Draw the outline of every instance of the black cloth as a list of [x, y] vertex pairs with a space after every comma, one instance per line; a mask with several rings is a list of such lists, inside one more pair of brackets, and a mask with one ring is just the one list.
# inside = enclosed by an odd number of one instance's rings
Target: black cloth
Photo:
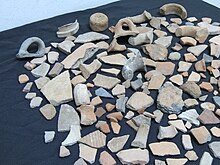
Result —
[[[115, 25], [120, 18], [136, 15], [141, 13], [145, 10], [149, 11], [154, 16], [160, 16], [159, 9], [164, 3], [175, 2], [184, 5], [188, 12], [188, 16], [196, 16], [200, 21], [202, 17], [210, 17], [215, 21], [219, 21], [220, 10], [219, 9], [199, 0], [155, 0], [123, 0], [118, 2], [113, 3], [96, 8], [67, 14], [30, 24], [21, 27], [6, 31], [0, 33], [0, 150], [0, 165], [24, 165], [37, 164], [35, 165], [73, 164], [79, 157], [78, 144], [68, 147], [71, 153], [70, 157], [64, 158], [59, 158], [59, 148], [61, 143], [67, 136], [68, 132], [63, 133], [57, 132], [57, 123], [59, 108], [57, 106], [57, 113], [55, 118], [51, 121], [47, 121], [39, 112], [39, 108], [31, 109], [29, 106], [30, 101], [24, 98], [26, 93], [21, 92], [24, 86], [18, 83], [18, 76], [23, 73], [27, 74], [32, 82], [36, 79], [23, 66], [29, 59], [18, 60], [14, 57], [18, 51], [21, 44], [26, 38], [34, 36], [40, 37], [48, 47], [51, 42], [62, 42], [56, 36], [57, 27], [67, 23], [75, 21], [76, 18], [80, 24], [80, 31], [74, 36], [90, 31], [89, 26], [89, 18], [92, 13], [98, 12], [102, 12], [108, 15], [109, 19], [109, 25]], [[154, 164], [155, 159], [165, 160], [166, 157], [177, 158], [182, 158], [186, 152], [183, 148], [181, 141], [181, 131], [175, 138], [168, 140], [176, 143], [181, 151], [181, 155], [177, 156], [169, 156], [161, 157], [153, 156], [147, 145], [150, 155], [150, 160], [149, 164]], [[164, 114], [162, 122], [158, 124], [153, 121], [151, 127], [147, 144], [158, 141], [157, 138], [158, 129], [160, 125], [164, 126], [168, 126], [167, 114]], [[120, 135], [129, 134], [130, 137], [124, 149], [130, 148], [130, 144], [135, 136], [135, 131], [130, 128], [124, 120], [120, 122], [121, 128]], [[194, 148], [199, 158], [196, 162], [189, 162], [186, 164], [199, 164], [199, 161], [204, 151], [210, 152], [207, 144], [199, 145], [193, 137], [192, 140]], [[44, 143], [44, 130], [56, 130], [56, 135], [54, 141], [48, 144]], [[95, 126], [89, 126], [82, 129], [82, 137], [95, 129]], [[44, 100], [41, 105], [47, 104], [46, 100], [34, 85], [32, 91], [37, 93], [38, 96], [42, 96]], [[106, 150], [111, 153], [106, 147], [98, 150], [95, 164], [99, 164], [98, 160], [101, 151]], [[115, 99], [103, 99], [103, 108], [107, 102], [115, 103]], [[152, 112], [157, 109], [155, 104], [146, 110]], [[156, 102], [157, 91], [152, 91], [151, 95]], [[116, 135], [111, 133], [107, 135], [107, 141]], [[126, 93], [129, 97], [134, 91], [130, 88]], [[217, 165], [220, 164], [220, 160], [215, 158], [213, 164]], [[207, 78], [202, 81], [209, 81], [210, 74], [206, 72]], [[60, 53], [60, 61], [65, 58], [64, 54]], [[110, 36], [113, 36], [107, 29], [104, 33]], [[92, 80], [95, 76], [95, 74], [89, 78], [88, 82], [92, 82]], [[115, 154], [112, 154], [119, 165], [120, 163]], [[171, 46], [173, 46], [178, 39], [175, 37]], [[185, 46], [181, 52], [182, 56], [186, 50]], [[103, 65], [103, 68], [107, 68], [112, 67], [109, 65]], [[208, 101], [212, 101], [211, 93], [208, 98]], [[197, 107], [198, 113], [201, 113], [201, 108]], [[167, 16], [168, 20], [176, 16]], [[76, 108], [73, 100], [70, 104]], [[94, 96], [95, 87], [91, 92]], [[217, 140], [219, 139], [212, 137], [212, 141]], [[190, 96], [184, 94], [184, 99]], [[208, 92], [202, 91], [203, 94], [209, 94]], [[106, 120], [104, 116], [99, 120]], [[93, 59], [87, 61], [89, 64]], [[121, 75], [117, 76], [123, 80]], [[210, 129], [213, 125], [206, 127]], [[209, 53], [208, 48], [205, 53]], [[79, 46], [78, 44], [73, 49]], [[203, 58], [200, 55], [199, 59]], [[148, 70], [153, 69], [148, 67]], [[71, 78], [74, 76], [71, 73]], [[57, 50], [53, 48], [51, 50]], [[180, 58], [183, 60], [183, 56]], [[189, 73], [192, 71], [192, 67]]]

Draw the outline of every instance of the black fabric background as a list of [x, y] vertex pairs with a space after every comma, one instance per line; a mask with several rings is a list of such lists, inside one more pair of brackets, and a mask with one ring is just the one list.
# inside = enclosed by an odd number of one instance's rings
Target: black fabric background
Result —
[[[39, 108], [31, 109], [29, 106], [30, 101], [24, 98], [26, 93], [22, 92], [24, 85], [19, 84], [17, 80], [19, 75], [23, 73], [29, 75], [31, 81], [35, 80], [31, 73], [23, 67], [27, 60], [18, 60], [14, 57], [18, 51], [21, 44], [27, 37], [36, 36], [42, 38], [47, 47], [52, 42], [60, 42], [63, 40], [56, 37], [57, 26], [58, 27], [64, 24], [78, 20], [80, 24], [80, 31], [75, 35], [90, 31], [88, 24], [88, 20], [90, 15], [95, 12], [103, 12], [107, 14], [109, 18], [109, 25], [115, 25], [119, 19], [128, 16], [132, 16], [141, 13], [145, 10], [149, 11], [154, 16], [160, 16], [159, 9], [163, 4], [171, 2], [176, 2], [185, 6], [188, 12], [188, 16], [195, 16], [199, 19], [205, 16], [213, 18], [213, 21], [219, 21], [220, 10], [199, 0], [181, 0], [177, 1], [161, 0], [124, 0], [93, 9], [71, 13], [34, 23], [0, 33], [0, 150], [0, 164], [3, 165], [48, 165], [73, 164], [78, 158], [79, 153], [78, 148], [78, 144], [68, 147], [72, 154], [66, 158], [59, 158], [59, 146], [69, 133], [57, 133], [57, 121], [59, 110], [57, 106], [57, 116], [51, 121], [46, 121], [39, 112]], [[161, 123], [157, 125], [153, 120], [151, 127], [148, 140], [148, 144], [157, 141], [156, 137], [158, 132], [158, 125], [167, 126], [167, 114], [165, 114]], [[135, 138], [135, 133], [124, 121], [119, 122], [122, 127], [119, 135], [129, 134], [130, 138], [124, 149], [129, 148], [131, 141]], [[204, 151], [210, 152], [207, 144], [202, 145], [198, 145], [194, 138], [192, 138], [194, 149], [199, 157], [198, 162], [189, 162], [186, 164], [199, 164], [199, 161]], [[43, 134], [45, 130], [56, 130], [56, 135], [54, 141], [48, 144], [44, 144]], [[167, 141], [173, 141], [177, 144], [181, 151], [181, 156], [170, 156], [177, 158], [182, 158], [186, 152], [183, 148], [181, 142], [181, 131], [175, 138]], [[83, 136], [96, 129], [93, 126], [83, 127], [82, 136]], [[148, 147], [150, 155], [150, 160], [149, 164], [154, 164], [154, 159], [165, 160], [166, 157], [161, 157], [153, 156]], [[99, 164], [98, 160], [101, 151], [106, 150], [111, 153], [106, 147], [98, 150], [95, 164]], [[115, 103], [115, 99], [103, 99], [103, 106], [108, 102]], [[152, 113], [156, 108], [156, 103], [146, 110]], [[31, 91], [36, 91], [38, 95], [43, 97], [41, 93], [34, 86]], [[156, 100], [157, 91], [152, 91], [151, 96]], [[213, 164], [220, 165], [220, 160], [215, 158]], [[135, 91], [129, 89], [126, 94], [129, 96]], [[107, 142], [114, 136], [111, 132], [107, 138]], [[65, 58], [64, 54], [60, 53], [60, 61]], [[87, 82], [92, 82], [92, 78], [96, 77], [94, 73]], [[107, 29], [104, 33], [113, 36]], [[196, 109], [201, 114], [201, 109], [197, 105]], [[114, 154], [112, 154], [119, 165], [120, 163]], [[212, 101], [212, 95], [210, 95], [207, 100]], [[104, 69], [112, 66], [107, 65], [103, 65]], [[209, 73], [207, 72], [207, 77], [206, 81], [209, 81]], [[176, 16], [167, 16], [168, 20]], [[186, 47], [181, 51], [182, 55], [186, 50]], [[42, 105], [47, 103], [45, 97]], [[91, 92], [94, 96], [95, 87]], [[184, 99], [190, 96], [184, 94]], [[105, 115], [100, 119], [105, 121]], [[219, 139], [212, 137], [212, 140], [219, 140]], [[70, 104], [76, 107], [72, 101]], [[93, 59], [87, 61], [89, 64]], [[202, 91], [204, 95], [208, 92]], [[126, 40], [122, 38], [122, 43]], [[209, 53], [208, 48], [205, 53]], [[177, 38], [172, 41], [178, 41]], [[120, 74], [119, 78], [123, 80]], [[209, 129], [213, 126], [207, 126]], [[72, 49], [76, 49], [77, 45]], [[71, 73], [71, 78], [74, 76]], [[194, 68], [193, 66], [190, 71]]]

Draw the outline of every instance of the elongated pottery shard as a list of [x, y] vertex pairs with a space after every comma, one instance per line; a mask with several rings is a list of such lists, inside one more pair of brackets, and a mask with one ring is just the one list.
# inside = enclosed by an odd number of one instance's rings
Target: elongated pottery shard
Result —
[[120, 160], [122, 164], [147, 164], [149, 161], [149, 153], [147, 149], [143, 149], [137, 148], [139, 149], [129, 149], [123, 150], [119, 152], [116, 154], [119, 159]]
[[69, 102], [69, 101], [73, 100], [72, 89], [72, 87], [70, 79], [69, 71], [65, 71], [51, 80], [45, 85], [43, 87], [41, 90], [41, 91], [43, 94], [52, 105], [57, 106], [63, 103]]
[[92, 132], [86, 135], [79, 140], [80, 143], [83, 143], [90, 146], [94, 148], [101, 148], [105, 146], [106, 144], [106, 135], [101, 132], [102, 131], [97, 130], [97, 131]]
[[141, 124], [139, 127], [134, 140], [132, 141], [131, 146], [141, 148], [146, 148], [148, 136], [150, 128], [150, 125], [146, 124]]
[[72, 53], [65, 58], [61, 63], [63, 64], [65, 69], [69, 69], [76, 64], [79, 60], [84, 58], [88, 53], [93, 54], [93, 51], [89, 51], [90, 49], [92, 50], [98, 47], [93, 43], [86, 43], [84, 44], [78, 48]]
[[62, 104], [60, 110], [58, 120], [58, 132], [70, 131], [68, 130], [70, 130], [72, 125], [80, 126], [80, 119], [78, 114], [73, 107], [67, 104]]
[[125, 64], [127, 60], [127, 59], [124, 55], [120, 54], [113, 54], [115, 55], [111, 55], [100, 57], [99, 59], [103, 62], [107, 64], [116, 65], [122, 66], [125, 65]]
[[75, 43], [85, 43], [94, 41], [105, 40], [109, 39], [109, 35], [108, 37], [107, 35], [95, 32], [88, 32], [83, 34], [82, 34], [77, 37], [74, 42]]
[[103, 75], [99, 74], [97, 74], [95, 78], [94, 77], [93, 81], [95, 85], [95, 86], [102, 87], [107, 89], [111, 89], [119, 83], [121, 82], [121, 80], [117, 78]]

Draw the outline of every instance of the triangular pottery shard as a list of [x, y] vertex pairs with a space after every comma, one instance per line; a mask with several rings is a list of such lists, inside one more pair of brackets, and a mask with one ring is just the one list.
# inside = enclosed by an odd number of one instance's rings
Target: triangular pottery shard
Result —
[[69, 71], [65, 71], [48, 82], [41, 90], [41, 91], [43, 94], [52, 105], [57, 106], [63, 103], [69, 102], [69, 101], [73, 100], [72, 90], [72, 86], [71, 84]]
[[78, 48], [64, 59], [61, 63], [63, 64], [65, 69], [70, 69], [73, 65], [77, 63], [77, 61], [85, 57], [86, 53], [86, 50], [90, 48], [97, 48], [97, 46], [93, 43], [86, 43], [84, 44]]

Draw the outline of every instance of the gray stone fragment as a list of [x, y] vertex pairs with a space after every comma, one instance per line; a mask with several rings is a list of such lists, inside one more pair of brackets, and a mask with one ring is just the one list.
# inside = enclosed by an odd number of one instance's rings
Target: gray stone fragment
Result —
[[179, 87], [185, 92], [192, 96], [194, 98], [198, 98], [200, 97], [202, 93], [200, 87], [194, 82], [192, 81], [188, 81]]
[[34, 92], [30, 92], [32, 93], [27, 93], [25, 96], [26, 99], [31, 99], [35, 97], [36, 97], [36, 93]]
[[128, 97], [123, 96], [121, 97], [120, 98], [116, 100], [116, 109], [117, 111], [125, 113], [125, 109], [126, 103], [128, 99]]
[[31, 88], [32, 88], [33, 82], [28, 82], [25, 86], [22, 91], [25, 92], [30, 92]]
[[155, 110], [153, 113], [155, 117], [155, 121], [156, 123], [160, 123], [163, 117], [163, 112], [162, 112], [159, 110]]
[[33, 108], [39, 107], [41, 104], [41, 102], [44, 100], [40, 97], [36, 97], [32, 98], [32, 99], [30, 103], [30, 107]]
[[206, 64], [207, 63], [211, 63], [213, 59], [214, 58], [205, 53], [203, 53], [203, 58]]
[[115, 137], [108, 141], [107, 146], [108, 147], [110, 151], [114, 153], [119, 151], [123, 149], [124, 146], [129, 138], [130, 135], [122, 135], [124, 136]]
[[141, 148], [146, 148], [148, 136], [150, 128], [150, 125], [146, 124], [141, 124], [139, 127], [134, 140], [132, 141], [131, 146]]
[[[17, 55], [15, 56], [18, 58], [23, 58], [36, 57], [40, 57], [44, 56], [45, 52], [45, 45], [44, 43], [40, 38], [36, 37], [31, 37], [27, 39], [22, 43], [22, 44]], [[31, 44], [37, 44], [38, 48], [37, 52], [33, 53], [28, 52], [28, 49]]]
[[46, 76], [50, 68], [50, 65], [44, 62], [42, 64], [31, 71], [32, 75], [37, 78], [39, 77], [43, 77]]
[[213, 141], [215, 142], [211, 142], [209, 145], [209, 147], [212, 152], [216, 158], [220, 159], [220, 142], [218, 141]]
[[220, 107], [220, 97], [218, 96], [214, 96], [213, 99], [214, 103], [219, 107]]
[[73, 164], [76, 165], [87, 165], [87, 163], [83, 160], [85, 159], [80, 158]]
[[95, 91], [95, 95], [102, 97], [109, 98], [114, 98], [111, 94], [104, 89], [104, 88], [101, 87], [96, 90]]
[[74, 98], [76, 106], [89, 104], [90, 102], [90, 98], [87, 87], [85, 84], [77, 84], [74, 88]]
[[67, 104], [62, 104], [59, 112], [58, 123], [58, 132], [60, 132], [69, 131], [71, 127], [71, 125], [80, 125], [80, 119], [78, 114], [75, 109], [71, 106]]
[[159, 93], [157, 99], [157, 105], [158, 109], [162, 110], [164, 112], [172, 114], [171, 113], [179, 114], [181, 112], [184, 105], [184, 103], [182, 99], [182, 90], [177, 87], [175, 87], [171, 82], [167, 82], [159, 89]]
[[149, 125], [150, 127], [151, 123], [151, 118], [149, 117], [147, 117], [141, 114], [141, 115], [136, 116], [132, 118], [132, 120], [135, 124], [135, 125], [139, 127], [140, 125], [145, 124]]
[[43, 88], [43, 87], [46, 83], [50, 81], [51, 80], [47, 77], [41, 77], [39, 78], [34, 81], [37, 88], [39, 89]]
[[182, 55], [178, 52], [171, 52], [168, 57], [170, 60], [180, 60], [181, 56]]
[[55, 131], [44, 131], [44, 139], [45, 143], [47, 143], [52, 142], [55, 136]]
[[64, 67], [63, 64], [62, 64], [58, 62], [56, 63], [55, 63], [53, 67], [48, 74], [48, 76], [53, 77], [55, 77], [60, 74]]
[[209, 154], [211, 153], [205, 152], [204, 152], [200, 160], [200, 161], [199, 165], [212, 165], [213, 159], [213, 157]]
[[133, 81], [131, 81], [131, 86], [135, 91], [139, 89], [140, 89], [143, 84], [143, 81], [142, 80], [138, 78], [137, 80]]
[[195, 125], [198, 126], [200, 125], [200, 121], [196, 119], [200, 116], [199, 115], [196, 110], [197, 109], [191, 109], [189, 110], [188, 110], [184, 112], [182, 112], [182, 113], [178, 115], [178, 117]]
[[174, 126], [172, 125], [168, 126], [165, 127], [161, 126], [159, 127], [159, 131], [157, 137], [159, 140], [170, 138], [174, 138], [177, 134], [178, 132]]

